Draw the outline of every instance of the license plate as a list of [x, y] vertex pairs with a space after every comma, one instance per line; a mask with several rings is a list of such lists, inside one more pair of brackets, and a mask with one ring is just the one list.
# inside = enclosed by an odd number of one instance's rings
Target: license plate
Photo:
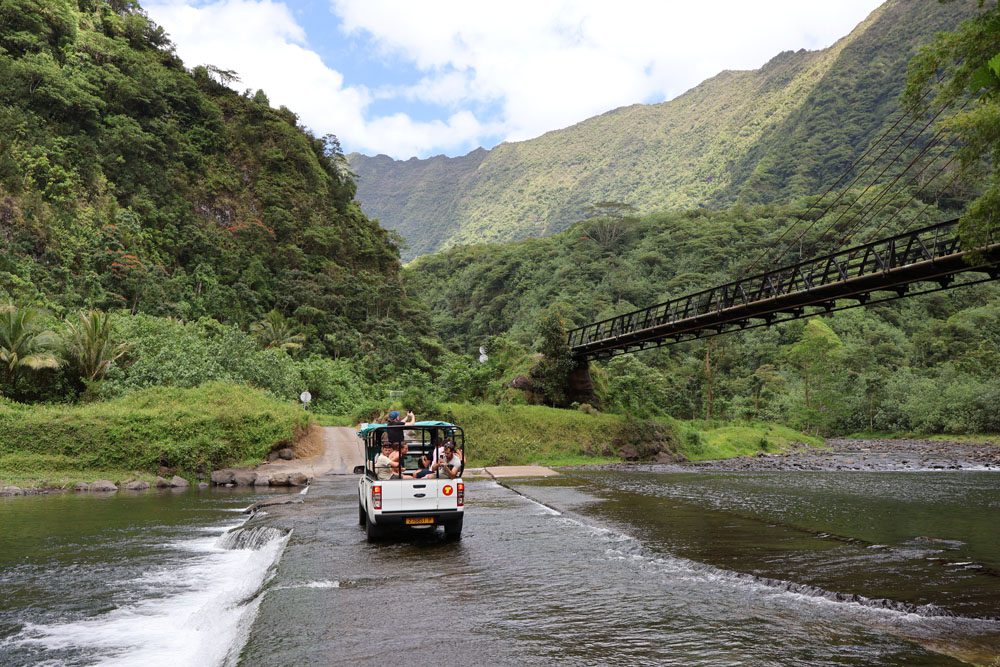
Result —
[[410, 517], [404, 519], [405, 525], [419, 525], [434, 524], [434, 517]]

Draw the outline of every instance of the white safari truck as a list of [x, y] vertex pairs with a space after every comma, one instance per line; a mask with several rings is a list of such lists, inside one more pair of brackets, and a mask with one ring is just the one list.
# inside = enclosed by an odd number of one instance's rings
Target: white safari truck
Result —
[[358, 486], [359, 524], [365, 527], [368, 541], [378, 541], [389, 529], [434, 530], [441, 525], [447, 538], [460, 539], [463, 527], [465, 496], [465, 487], [462, 477], [466, 453], [463, 429], [451, 423], [425, 421], [407, 425], [366, 424], [358, 433], [365, 445], [365, 465], [355, 467], [355, 473], [361, 475]]

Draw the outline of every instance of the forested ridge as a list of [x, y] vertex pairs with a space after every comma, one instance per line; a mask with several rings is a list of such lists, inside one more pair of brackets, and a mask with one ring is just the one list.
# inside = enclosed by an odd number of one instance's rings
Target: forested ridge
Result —
[[132, 0], [13, 0], [0, 4], [0, 156], [0, 299], [43, 304], [57, 313], [80, 307], [113, 308], [190, 320], [206, 316], [244, 328], [274, 309], [293, 319], [305, 335], [307, 350], [338, 356], [382, 350], [402, 358], [425, 358], [412, 337], [398, 335], [415, 307], [400, 291], [398, 252], [389, 234], [363, 214], [353, 199], [356, 189], [335, 136], [315, 137], [301, 127], [291, 109], [271, 107], [264, 91], [233, 92], [233, 74], [199, 66], [189, 71], [176, 56], [167, 37]]
[[951, 29], [978, 11], [976, 0], [940, 3], [935, 0], [889, 0], [844, 38], [825, 50], [781, 53], [756, 71], [724, 71], [667, 103], [624, 107], [530, 140], [500, 145], [487, 152], [480, 150], [458, 158], [395, 161], [387, 157], [347, 156], [358, 175], [358, 197], [365, 211], [407, 239], [406, 259], [458, 244], [498, 242], [552, 234], [583, 218], [587, 205], [607, 201], [633, 204], [639, 213], [703, 206], [723, 208], [735, 202], [758, 203], [783, 202], [822, 191], [834, 182], [895, 120], [909, 59], [938, 32]]

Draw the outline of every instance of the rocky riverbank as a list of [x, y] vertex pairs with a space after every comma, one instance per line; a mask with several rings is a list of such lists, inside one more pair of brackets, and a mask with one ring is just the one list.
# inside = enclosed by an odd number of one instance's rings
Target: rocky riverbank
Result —
[[837, 438], [827, 440], [825, 449], [797, 448], [781, 453], [769, 454], [763, 453], [749, 457], [687, 463], [676, 467], [688, 470], [763, 471], [777, 470], [852, 471], [962, 470], [975, 469], [1000, 470], [1000, 444], [910, 439], [855, 439]]

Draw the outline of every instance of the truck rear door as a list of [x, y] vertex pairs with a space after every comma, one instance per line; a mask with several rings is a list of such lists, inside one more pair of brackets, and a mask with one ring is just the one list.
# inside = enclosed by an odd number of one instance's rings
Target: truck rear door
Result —
[[440, 479], [431, 479], [437, 488], [437, 496], [438, 500], [437, 509], [442, 510], [457, 509], [457, 484], [461, 479], [451, 479], [444, 478]]
[[400, 486], [401, 494], [399, 510], [409, 511], [436, 510], [438, 506], [438, 487], [433, 478], [423, 478], [421, 479], [406, 479], [395, 482]]

